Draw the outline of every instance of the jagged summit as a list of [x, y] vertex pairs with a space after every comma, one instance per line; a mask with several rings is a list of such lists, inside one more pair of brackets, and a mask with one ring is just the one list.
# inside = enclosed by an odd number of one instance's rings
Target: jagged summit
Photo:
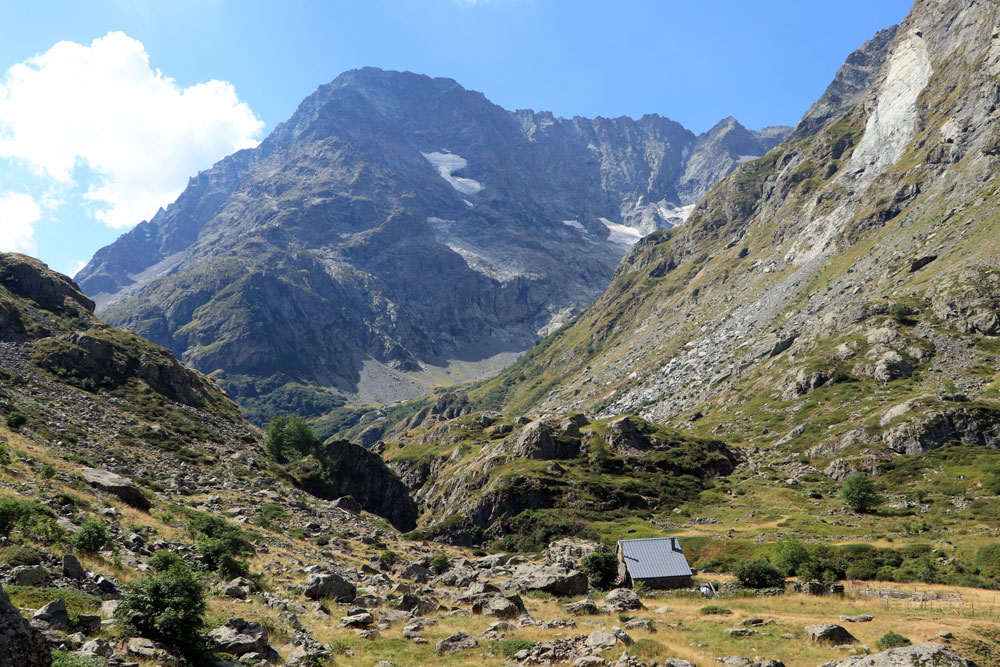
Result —
[[[78, 276], [82, 288], [93, 296], [102, 315], [171, 349], [185, 362], [213, 376], [259, 420], [267, 418], [279, 396], [295, 395], [299, 410], [315, 416], [349, 400], [391, 402], [421, 394], [428, 387], [493, 374], [536, 340], [594, 301], [605, 288], [620, 257], [642, 234], [682, 222], [698, 194], [752, 151], [762, 155], [767, 146], [704, 142], [674, 121], [652, 114], [639, 119], [563, 119], [544, 112], [509, 112], [449, 79], [366, 68], [347, 72], [315, 91], [256, 148], [235, 153], [194, 178], [175, 203], [98, 253]], [[683, 193], [678, 188], [684, 176], [696, 182]]]

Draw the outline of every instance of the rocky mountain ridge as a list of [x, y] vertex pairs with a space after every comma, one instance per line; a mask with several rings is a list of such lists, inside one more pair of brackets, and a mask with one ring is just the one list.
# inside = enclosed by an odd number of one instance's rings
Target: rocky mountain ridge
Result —
[[[954, 440], [993, 447], [996, 413], [996, 329], [997, 111], [1000, 100], [996, 8], [982, 2], [920, 2], [894, 36], [876, 77], [854, 105], [829, 119], [811, 136], [796, 135], [761, 159], [743, 165], [714, 187], [682, 228], [652, 233], [634, 246], [618, 268], [608, 292], [574, 324], [492, 382], [470, 393], [515, 412], [596, 411], [599, 417], [631, 412], [684, 427], [704, 436], [726, 436], [761, 446], [826, 458], [829, 473], [841, 477], [857, 469], [877, 473], [898, 454], [932, 450]], [[818, 109], [835, 107], [831, 96], [802, 122], [811, 124]]]
[[626, 248], [645, 232], [681, 222], [704, 189], [742, 160], [764, 153], [787, 133], [787, 127], [750, 132], [730, 118], [700, 138], [667, 118], [563, 119], [544, 112], [507, 111], [450, 80], [369, 68], [345, 73], [306, 99], [259, 147], [234, 154], [197, 176], [176, 202], [96, 254], [77, 277], [85, 291], [93, 295], [103, 316], [173, 350], [186, 364], [214, 376], [255, 421], [264, 422], [277, 404], [295, 403], [302, 414], [320, 415], [345, 401], [389, 402], [426, 393], [426, 387], [494, 374], [535, 340], [599, 297]]

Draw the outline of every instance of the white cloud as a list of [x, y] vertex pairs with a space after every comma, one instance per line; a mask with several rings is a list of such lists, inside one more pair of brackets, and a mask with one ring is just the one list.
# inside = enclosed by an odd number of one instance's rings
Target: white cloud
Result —
[[41, 215], [40, 207], [30, 195], [19, 193], [6, 193], [0, 197], [0, 251], [11, 251], [34, 254], [37, 248], [33, 235], [33, 226], [39, 219]]
[[172, 202], [185, 186], [188, 178], [233, 151], [257, 145], [264, 124], [238, 96], [230, 83], [214, 80], [182, 88], [172, 79], [151, 68], [143, 44], [120, 32], [112, 32], [86, 46], [69, 41], [59, 42], [43, 54], [10, 68], [0, 88], [0, 155], [15, 158], [63, 186], [75, 186], [74, 170], [81, 165], [98, 174], [98, 184], [90, 187], [85, 196], [97, 204], [95, 217], [111, 227], [125, 227], [151, 217], [158, 208]]

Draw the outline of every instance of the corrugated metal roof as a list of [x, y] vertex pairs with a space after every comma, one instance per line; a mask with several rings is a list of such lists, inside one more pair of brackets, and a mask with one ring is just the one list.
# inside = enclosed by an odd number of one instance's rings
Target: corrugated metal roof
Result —
[[622, 551], [624, 561], [633, 580], [638, 579], [665, 577], [691, 576], [692, 572], [688, 564], [679, 544], [675, 538], [647, 538], [639, 539], [620, 540], [618, 544]]

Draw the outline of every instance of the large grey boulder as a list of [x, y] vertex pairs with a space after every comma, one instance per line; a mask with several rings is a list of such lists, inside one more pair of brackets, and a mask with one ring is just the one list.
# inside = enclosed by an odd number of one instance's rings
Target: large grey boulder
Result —
[[475, 648], [478, 644], [478, 640], [474, 637], [462, 632], [460, 632], [442, 640], [436, 644], [436, 650], [438, 654], [445, 655], [451, 654], [463, 650]]
[[580, 439], [563, 437], [557, 437], [549, 425], [541, 421], [533, 421], [522, 428], [520, 432], [512, 437], [510, 454], [517, 458], [548, 460], [574, 458], [580, 455], [581, 451]]
[[31, 620], [32, 625], [43, 630], [59, 630], [66, 631], [69, 627], [70, 621], [65, 603], [63, 599], [59, 598], [48, 603], [34, 613]]
[[311, 574], [306, 580], [303, 593], [309, 599], [334, 599], [338, 602], [352, 602], [356, 596], [356, 586], [339, 575], [326, 573], [328, 574]]
[[605, 598], [604, 604], [610, 611], [621, 612], [638, 609], [642, 609], [643, 605], [633, 589], [619, 588], [609, 592]]
[[251, 622], [241, 618], [229, 619], [224, 625], [214, 629], [208, 633], [216, 649], [222, 652], [238, 656], [250, 653], [260, 653], [266, 651], [268, 647], [268, 633], [266, 627], [257, 622]]
[[9, 581], [12, 585], [21, 586], [38, 586], [45, 582], [48, 578], [48, 573], [46, 569], [40, 565], [35, 565], [31, 566], [18, 566], [12, 570]]
[[10, 602], [6, 593], [0, 586], [0, 667], [50, 667], [52, 661], [49, 649], [42, 633], [30, 625]]
[[478, 597], [472, 604], [472, 613], [479, 615], [484, 615], [506, 620], [517, 618], [527, 612], [522, 599], [517, 594], [506, 596], [500, 593], [486, 593]]
[[804, 628], [806, 634], [810, 640], [816, 643], [826, 643], [836, 645], [841, 645], [858, 643], [858, 640], [851, 633], [841, 626], [833, 624], [813, 624]]
[[151, 504], [142, 491], [128, 480], [109, 471], [90, 468], [85, 468], [83, 472], [84, 478], [92, 487], [115, 496], [127, 504], [143, 511], [147, 511], [151, 508]]
[[961, 656], [949, 648], [941, 644], [933, 642], [927, 642], [919, 644], [891, 649], [877, 654], [853, 656], [845, 659], [835, 660], [825, 663], [819, 667], [976, 667], [976, 663]]
[[502, 588], [522, 591], [537, 590], [547, 592], [560, 597], [566, 597], [585, 594], [589, 586], [587, 577], [581, 571], [559, 566], [544, 566], [524, 565], [518, 567], [510, 580], [502, 584]]
[[557, 540], [550, 543], [546, 550], [546, 563], [567, 565], [572, 567], [578, 565], [583, 558], [594, 553], [609, 551], [608, 547], [600, 543], [579, 538], [570, 537]]

